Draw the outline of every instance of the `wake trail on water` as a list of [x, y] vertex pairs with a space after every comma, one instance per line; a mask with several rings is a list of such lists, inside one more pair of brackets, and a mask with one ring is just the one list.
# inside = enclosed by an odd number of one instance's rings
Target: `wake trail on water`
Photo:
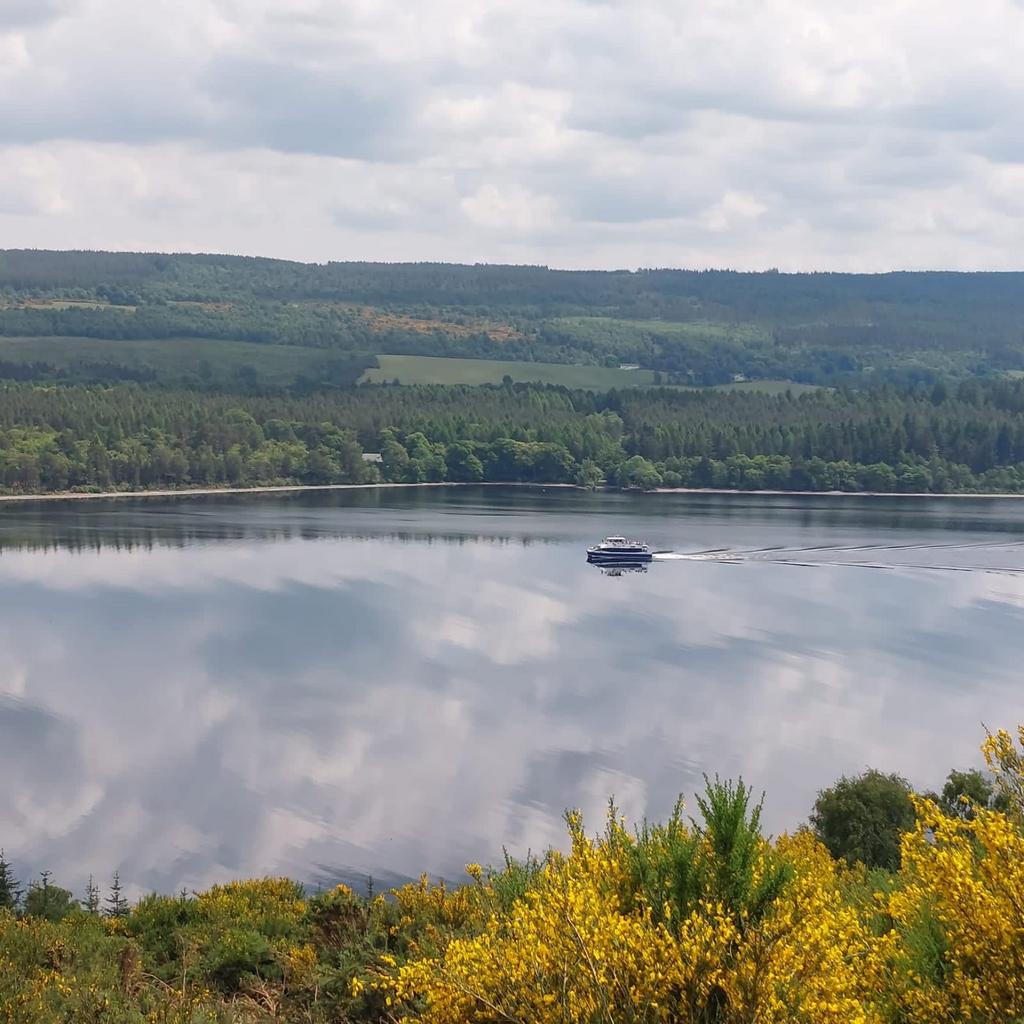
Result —
[[[654, 561], [696, 561], [732, 564], [769, 563], [803, 567], [841, 567], [886, 570], [917, 570], [968, 573], [983, 573], [1015, 576], [1024, 575], [1024, 541], [1007, 541], [946, 542], [894, 544], [813, 545], [798, 547], [774, 546], [748, 549], [712, 548], [690, 551], [659, 550], [653, 553]], [[1013, 549], [1020, 553], [1020, 563], [1011, 565], [982, 563], [976, 559], [977, 552], [986, 550], [1004, 556]], [[941, 560], [912, 561], [914, 552], [939, 554]], [[958, 551], [974, 556], [961, 562], [955, 556]]]

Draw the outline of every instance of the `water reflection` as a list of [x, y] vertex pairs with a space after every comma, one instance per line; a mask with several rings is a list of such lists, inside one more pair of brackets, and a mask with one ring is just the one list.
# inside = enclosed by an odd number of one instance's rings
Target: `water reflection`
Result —
[[595, 567], [605, 576], [618, 577], [632, 573], [646, 573], [649, 567], [647, 563], [625, 561], [624, 562], [597, 564]]
[[[596, 825], [610, 793], [629, 814], [662, 814], [708, 770], [740, 775], [768, 791], [767, 818], [774, 830], [800, 822], [820, 785], [870, 763], [934, 787], [950, 767], [976, 763], [980, 725], [1024, 722], [1018, 667], [1023, 653], [1024, 580], [983, 570], [1023, 567], [1024, 520], [1015, 502], [861, 502], [658, 499], [468, 491], [454, 493], [56, 505], [0, 509], [0, 771], [0, 841], [22, 869], [46, 867], [68, 885], [118, 869], [137, 886], [168, 890], [273, 870], [322, 881], [371, 873], [383, 884], [427, 870], [453, 878], [463, 863], [562, 841], [561, 810], [579, 805]], [[630, 532], [679, 555], [608, 585], [583, 559], [588, 542], [612, 532]], [[867, 560], [889, 571], [858, 572]]]

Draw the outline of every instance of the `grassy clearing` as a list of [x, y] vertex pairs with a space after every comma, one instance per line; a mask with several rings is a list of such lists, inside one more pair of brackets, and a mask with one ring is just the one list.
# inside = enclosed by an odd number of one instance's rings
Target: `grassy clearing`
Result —
[[654, 372], [647, 370], [621, 370], [613, 368], [532, 362], [398, 355], [378, 355], [380, 367], [366, 371], [360, 381], [381, 383], [397, 380], [404, 385], [421, 384], [464, 385], [500, 384], [506, 375], [516, 382], [539, 382], [575, 388], [606, 391], [615, 388], [649, 386], [654, 383]]
[[727, 323], [702, 320], [675, 322], [656, 320], [632, 320], [603, 317], [576, 316], [559, 318], [552, 321], [554, 325], [582, 338], [612, 343], [626, 339], [647, 335], [670, 336], [698, 341], [721, 340], [733, 340], [750, 341], [764, 338], [767, 333], [764, 328], [752, 323]]
[[[360, 383], [383, 383], [397, 380], [404, 385], [427, 384], [456, 385], [500, 384], [506, 374], [516, 382], [538, 382], [575, 388], [602, 391], [618, 388], [655, 386], [654, 372], [650, 370], [622, 370], [615, 368], [531, 362], [397, 355], [378, 355], [379, 367], [367, 370], [360, 379]], [[759, 380], [718, 385], [719, 390], [755, 391], [776, 394], [789, 390], [795, 393], [816, 390], [816, 386], [780, 380]]]
[[104, 300], [69, 299], [49, 298], [28, 298], [5, 302], [0, 302], [0, 308], [7, 309], [66, 310], [70, 309], [107, 310], [126, 312], [135, 312], [137, 307], [133, 305], [115, 305]]
[[771, 394], [780, 394], [789, 391], [796, 394], [820, 390], [820, 386], [783, 380], [753, 380], [724, 384], [715, 386], [715, 390], [722, 390], [756, 392], [761, 392]]

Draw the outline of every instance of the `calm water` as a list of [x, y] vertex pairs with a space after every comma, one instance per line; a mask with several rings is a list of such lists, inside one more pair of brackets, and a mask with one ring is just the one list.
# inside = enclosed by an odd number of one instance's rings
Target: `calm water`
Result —
[[[1024, 501], [626, 496], [464, 489], [458, 490], [0, 505], [0, 841], [22, 872], [47, 868], [66, 886], [118, 870], [134, 887], [167, 890], [273, 871], [316, 882], [372, 876], [384, 882], [428, 871], [455, 878], [462, 864], [562, 842], [562, 809], [580, 805], [596, 828], [611, 793], [629, 815], [661, 815], [707, 771], [742, 776], [767, 792], [766, 820], [775, 831], [803, 821], [819, 787], [869, 764], [903, 773], [920, 786], [937, 786], [949, 767], [975, 764], [982, 727], [1024, 722]], [[641, 573], [609, 577], [583, 561], [586, 544], [609, 533], [635, 534], [672, 553]]]

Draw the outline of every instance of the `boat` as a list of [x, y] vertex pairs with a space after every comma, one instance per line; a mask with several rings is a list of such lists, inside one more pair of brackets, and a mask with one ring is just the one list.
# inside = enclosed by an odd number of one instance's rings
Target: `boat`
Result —
[[624, 537], [618, 536], [612, 536], [587, 550], [587, 562], [602, 564], [631, 564], [649, 562], [653, 560], [653, 555], [648, 545], [638, 541], [628, 540]]

